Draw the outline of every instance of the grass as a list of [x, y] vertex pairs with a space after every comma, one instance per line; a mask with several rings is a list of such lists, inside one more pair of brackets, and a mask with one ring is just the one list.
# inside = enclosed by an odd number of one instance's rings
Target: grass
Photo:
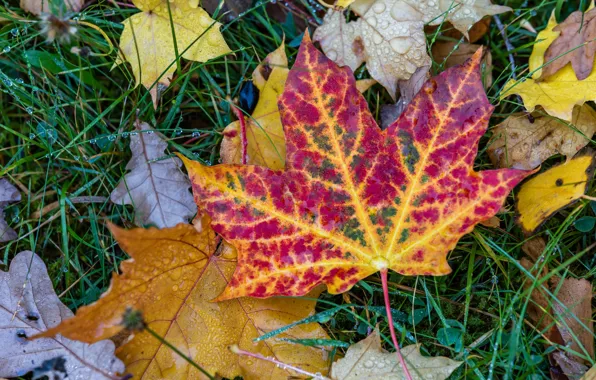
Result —
[[[5, 265], [21, 250], [33, 250], [45, 260], [55, 287], [63, 302], [72, 309], [95, 301], [109, 285], [111, 274], [127, 256], [117, 245], [104, 224], [108, 221], [130, 228], [134, 209], [111, 204], [107, 198], [123, 175], [130, 155], [128, 138], [136, 117], [153, 125], [169, 139], [170, 154], [178, 151], [209, 164], [217, 163], [222, 129], [235, 118], [228, 102], [238, 96], [242, 82], [248, 80], [257, 63], [278, 46], [285, 34], [291, 63], [300, 37], [299, 19], [288, 17], [281, 23], [267, 13], [264, 5], [257, 5], [225, 25], [223, 35], [235, 54], [203, 63], [181, 61], [181, 70], [164, 93], [156, 111], [146, 90], [136, 85], [128, 64], [112, 67], [117, 53], [98, 30], [80, 23], [69, 43], [48, 43], [41, 31], [43, 22], [21, 11], [16, 0], [0, 2], [0, 17], [11, 19], [0, 26], [0, 175], [19, 187], [23, 201], [5, 209], [5, 218], [21, 237], [2, 246], [0, 257]], [[454, 273], [444, 277], [404, 277], [391, 272], [389, 282], [395, 319], [403, 345], [420, 342], [426, 355], [445, 355], [465, 362], [451, 378], [549, 378], [549, 364], [545, 354], [553, 349], [538, 330], [527, 322], [526, 309], [532, 301], [521, 283], [535, 279], [517, 263], [525, 238], [516, 224], [511, 196], [499, 228], [476, 227], [475, 232], [464, 237], [448, 258]], [[358, 284], [343, 296], [322, 295], [315, 319], [323, 323], [331, 338], [339, 341], [336, 349], [344, 353], [346, 344], [363, 339], [379, 322], [388, 349], [391, 345], [385, 319], [380, 279], [376, 274]], [[594, 279], [596, 258], [587, 250], [596, 240], [594, 233], [581, 233], [573, 227], [574, 220], [594, 213], [586, 200], [558, 212], [537, 234], [549, 238], [542, 265], [562, 277]], [[559, 21], [578, 8], [587, 9], [587, 1], [552, 1], [496, 1], [516, 11], [501, 16], [514, 50], [518, 76], [527, 75], [527, 62], [536, 35], [518, 26], [520, 18], [526, 18], [539, 30], [545, 26], [552, 10], [556, 10]], [[504, 41], [497, 28], [493, 28], [478, 42], [488, 46], [493, 56], [493, 83], [487, 92], [496, 109], [490, 121], [491, 128], [512, 113], [523, 109], [513, 96], [499, 103], [497, 96], [512, 73]], [[123, 27], [120, 22], [137, 11], [105, 1], [92, 1], [81, 14], [72, 17], [100, 28], [116, 44]], [[388, 94], [378, 85], [365, 95], [377, 119], [381, 104], [391, 103]], [[480, 143], [476, 169], [492, 169], [486, 152], [490, 131]], [[321, 18], [321, 9], [311, 2], [301, 4], [315, 22]], [[544, 168], [564, 161], [565, 157], [557, 156], [546, 161]], [[359, 79], [367, 75], [363, 67], [355, 73]], [[433, 43], [437, 34], [429, 33], [429, 43]], [[435, 63], [432, 70], [438, 73], [441, 64]], [[74, 47], [94, 54], [79, 54]], [[191, 145], [184, 142], [199, 136]]]

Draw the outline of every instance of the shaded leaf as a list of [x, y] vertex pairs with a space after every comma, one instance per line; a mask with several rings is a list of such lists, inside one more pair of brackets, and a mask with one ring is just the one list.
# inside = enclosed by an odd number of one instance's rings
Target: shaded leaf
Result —
[[[124, 29], [120, 38], [120, 50], [122, 54], [118, 58], [115, 65], [127, 62], [131, 64], [137, 85], [142, 84], [150, 91], [154, 105], [158, 104], [158, 84], [168, 87], [176, 67], [176, 59], [173, 33], [175, 33], [178, 52], [182, 58], [193, 61], [204, 62], [231, 51], [219, 31], [221, 24], [213, 20], [206, 11], [199, 7], [199, 0], [134, 0], [133, 3], [142, 11], [123, 21]], [[169, 22], [171, 13], [173, 25]]]
[[[375, 329], [371, 335], [348, 348], [345, 357], [332, 364], [331, 376], [332, 380], [372, 380], [397, 379], [406, 378], [394, 352], [390, 353], [382, 348], [378, 329]], [[401, 347], [401, 353], [411, 374], [413, 379], [432, 379], [436, 380], [447, 379], [455, 369], [460, 366], [462, 362], [452, 360], [446, 357], [425, 357], [420, 354], [420, 344]]]
[[521, 97], [525, 107], [529, 112], [533, 112], [537, 106], [541, 105], [548, 114], [568, 121], [572, 120], [572, 114], [575, 105], [581, 105], [588, 101], [596, 99], [596, 86], [593, 85], [596, 80], [596, 69], [584, 80], [579, 81], [570, 65], [566, 66], [551, 76], [542, 80], [538, 80], [542, 74], [542, 67], [545, 63], [544, 56], [546, 51], [560, 33], [553, 30], [557, 25], [553, 13], [546, 28], [537, 35], [536, 40], [529, 62], [529, 71], [533, 77], [525, 79], [508, 81], [503, 88], [501, 95], [501, 100], [516, 93]]
[[[443, 41], [433, 44], [431, 52], [433, 60], [445, 68], [449, 68], [455, 66], [463, 64], [467, 59], [471, 58], [476, 51], [482, 47], [482, 45], [478, 45], [466, 43], [465, 42], [461, 43], [454, 41]], [[482, 59], [482, 73], [484, 88], [487, 89], [492, 85], [492, 56], [489, 50], [484, 50], [485, 53]]]
[[492, 216], [499, 210], [510, 189], [530, 173], [511, 169], [478, 172], [472, 171], [478, 142], [485, 131], [492, 110], [480, 82], [480, 51], [463, 66], [450, 69], [426, 83], [403, 115], [384, 132], [378, 128], [363, 97], [356, 88], [352, 72], [347, 68], [339, 68], [317, 50], [306, 35], [279, 102], [286, 138], [286, 168], [281, 172], [258, 166], [218, 165], [209, 167], [184, 159], [190, 175], [196, 203], [211, 216], [214, 229], [239, 250], [239, 264], [226, 290], [218, 299], [223, 300], [242, 296], [303, 295], [319, 283], [325, 283], [331, 293], [342, 293], [366, 276], [387, 268], [406, 275], [443, 275], [452, 272], [445, 257], [462, 235], [472, 230], [475, 224]]
[[16, 239], [18, 234], [10, 227], [4, 218], [4, 208], [11, 203], [21, 201], [21, 196], [17, 188], [12, 185], [8, 180], [4, 178], [0, 178], [0, 242], [4, 242]]
[[562, 22], [553, 29], [554, 32], [559, 32], [559, 35], [548, 48], [545, 54], [545, 61], [549, 63], [543, 68], [543, 76], [547, 77], [552, 75], [570, 63], [578, 80], [585, 80], [591, 73], [593, 68], [596, 49], [596, 9], [593, 8], [585, 13], [578, 11], [572, 13]]
[[532, 114], [533, 122], [530, 121], [526, 113], [514, 113], [493, 129], [494, 140], [489, 146], [487, 150], [493, 165], [500, 167], [511, 167], [519, 169], [532, 169], [537, 167], [550, 157], [558, 153], [564, 155], [570, 159], [590, 142], [591, 138], [596, 131], [596, 113], [589, 105], [575, 106], [572, 122], [568, 122], [537, 112]]
[[[229, 345], [236, 344], [242, 349], [274, 357], [282, 362], [290, 363], [312, 372], [326, 373], [327, 353], [319, 348], [299, 345], [278, 339], [329, 339], [323, 329], [316, 323], [299, 325], [271, 339], [256, 343], [253, 339], [313, 314], [315, 301], [297, 298], [272, 298], [265, 300], [246, 298], [217, 303], [211, 302], [227, 284], [236, 266], [236, 252], [226, 245], [220, 254], [214, 254], [219, 240], [206, 221], [200, 233], [191, 225], [181, 224], [173, 228], [124, 230], [114, 226], [109, 227], [122, 248], [131, 256], [131, 260], [121, 263], [121, 275], [114, 274], [110, 288], [96, 303], [79, 308], [76, 316], [45, 334], [57, 334], [90, 342], [112, 336], [123, 329], [121, 322], [124, 311], [129, 307], [142, 311], [146, 324], [209, 372], [228, 378], [242, 376], [246, 379], [278, 379], [290, 376], [287, 371], [272, 364], [245, 357], [239, 358], [227, 349]], [[174, 352], [147, 333], [136, 333], [132, 341], [119, 348], [119, 354], [127, 365], [127, 369], [138, 379], [166, 378], [171, 379], [185, 378], [190, 379], [202, 378], [200, 372], [181, 359]], [[321, 293], [319, 289], [308, 296], [315, 298]]]
[[517, 195], [517, 202], [518, 222], [526, 233], [533, 232], [546, 220], [551, 217], [554, 213], [581, 198], [585, 192], [588, 182], [592, 178], [594, 157], [590, 154], [576, 157], [567, 162], [557, 166], [537, 175], [523, 183]]
[[81, 380], [112, 379], [116, 373], [123, 373], [125, 369], [123, 363], [114, 356], [114, 344], [108, 340], [100, 341], [92, 345], [60, 337], [38, 339], [30, 342], [27, 338], [54, 327], [72, 316], [72, 312], [61, 302], [54, 292], [52, 282], [48, 276], [46, 266], [38, 256], [28, 250], [16, 255], [12, 261], [8, 272], [0, 272], [0, 343], [0, 376], [17, 377], [44, 365], [44, 362], [61, 357], [65, 360], [64, 365], [57, 368], [63, 368], [68, 379]]
[[110, 198], [113, 203], [121, 205], [135, 205], [135, 224], [140, 225], [153, 224], [161, 228], [174, 226], [179, 223], [186, 223], [196, 212], [196, 206], [189, 191], [190, 183], [186, 175], [180, 171], [181, 161], [174, 157], [164, 159], [167, 144], [159, 134], [145, 122], [138, 122], [134, 125], [138, 131], [131, 133], [130, 147], [132, 152], [132, 157], [125, 168], [131, 172], [126, 174], [115, 189], [111, 192]]
[[596, 223], [596, 218], [588, 216], [586, 216], [578, 219], [574, 221], [574, 224], [575, 228], [581, 232], [590, 232], [594, 227]]

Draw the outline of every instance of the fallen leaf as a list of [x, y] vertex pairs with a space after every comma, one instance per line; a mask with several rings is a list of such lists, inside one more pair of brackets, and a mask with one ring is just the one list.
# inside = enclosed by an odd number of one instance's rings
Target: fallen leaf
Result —
[[373, 79], [359, 79], [361, 80], [356, 80], [356, 86], [358, 90], [360, 93], [364, 93], [369, 89], [375, 84], [377, 83], [377, 81]]
[[546, 52], [544, 60], [549, 63], [543, 69], [543, 76], [547, 77], [552, 75], [570, 63], [578, 80], [585, 80], [591, 73], [593, 68], [596, 49], [596, 9], [593, 8], [585, 13], [578, 11], [572, 13], [561, 23], [552, 30], [561, 34], [551, 43]]
[[[480, 20], [472, 25], [472, 27], [468, 30], [468, 34], [467, 38], [469, 43], [474, 43], [480, 39], [490, 31], [492, 18], [490, 17], [485, 17]], [[454, 40], [460, 40], [464, 35], [462, 32], [454, 28], [448, 21], [441, 29], [441, 35], [445, 37], [450, 38]], [[428, 27], [424, 29], [427, 29], [427, 35], [429, 30], [435, 32]]]
[[4, 178], [0, 178], [0, 242], [4, 242], [16, 239], [18, 234], [10, 227], [4, 218], [4, 209], [7, 205], [11, 203], [18, 202], [21, 200], [21, 196], [17, 188], [12, 185], [8, 180]]
[[[245, 117], [247, 145], [247, 162], [251, 164], [265, 166], [275, 169], [283, 169], [285, 161], [285, 138], [277, 103], [278, 97], [283, 91], [289, 70], [284, 43], [278, 49], [271, 53], [267, 57], [253, 72], [253, 82], [260, 92], [259, 99], [251, 117]], [[239, 121], [235, 121], [227, 126], [224, 130], [220, 151], [220, 155], [223, 163], [242, 163], [241, 132], [241, 125]]]
[[390, 12], [394, 3], [401, 3], [401, 0], [379, 0], [364, 16], [355, 21], [347, 23], [343, 13], [332, 9], [328, 11], [321, 26], [316, 29], [313, 37], [314, 41], [318, 41], [327, 56], [341, 66], [349, 66], [354, 72], [365, 60], [370, 76], [387, 89], [391, 97], [395, 100], [396, 96], [398, 81], [409, 79], [419, 66], [430, 66], [430, 59], [426, 52], [426, 40], [423, 28], [424, 24], [421, 20], [414, 20], [408, 21], [394, 18], [399, 14]]
[[135, 205], [135, 224], [142, 226], [148, 224], [152, 224], [161, 228], [174, 226], [179, 223], [187, 223], [197, 210], [189, 191], [190, 185], [189, 179], [180, 170], [181, 163], [179, 159], [174, 157], [164, 159], [167, 144], [159, 134], [146, 123], [137, 121], [136, 126], [137, 131], [131, 133], [130, 147], [132, 152], [132, 157], [126, 167], [129, 173], [125, 175], [116, 188], [112, 191], [110, 198], [113, 203], [120, 205]]
[[493, 134], [496, 138], [487, 149], [490, 158], [493, 164], [498, 167], [510, 167], [520, 169], [533, 169], [539, 166], [550, 157], [556, 154], [561, 154], [570, 159], [590, 142], [591, 138], [596, 131], [596, 112], [590, 106], [584, 105], [575, 107], [572, 120], [568, 122], [537, 112], [531, 115], [533, 119], [531, 123], [526, 113], [516, 113], [511, 115], [503, 122], [497, 125], [493, 130]]
[[509, 169], [477, 172], [472, 170], [479, 138], [484, 134], [492, 108], [482, 88], [479, 70], [481, 51], [463, 66], [450, 69], [427, 82], [400, 118], [385, 131], [378, 129], [365, 100], [356, 88], [352, 72], [347, 68], [340, 68], [316, 49], [306, 34], [279, 102], [286, 138], [286, 166], [284, 171], [274, 171], [260, 166], [218, 165], [209, 167], [184, 159], [190, 175], [196, 203], [212, 217], [212, 227], [239, 250], [239, 264], [227, 288], [218, 299], [223, 300], [242, 296], [303, 295], [320, 283], [325, 283], [332, 294], [344, 292], [366, 276], [388, 268], [406, 275], [443, 275], [452, 272], [445, 257], [463, 234], [470, 232], [476, 223], [489, 218], [498, 212], [509, 191], [530, 172]]
[[[482, 45], [469, 44], [464, 42], [460, 43], [453, 41], [443, 41], [433, 44], [431, 52], [433, 60], [445, 68], [449, 68], [455, 66], [463, 64], [467, 59], [471, 58], [476, 51], [482, 47]], [[492, 56], [489, 50], [485, 50], [485, 53], [482, 59], [482, 75], [485, 89], [488, 89], [492, 83]]]
[[546, 171], [535, 176], [522, 184], [518, 193], [516, 206], [518, 214], [518, 222], [524, 231], [529, 234], [536, 230], [540, 225], [560, 209], [574, 202], [582, 197], [593, 174], [594, 158], [591, 154], [576, 157], [560, 165], [553, 167]]
[[[109, 227], [120, 245], [132, 258], [121, 264], [121, 274], [113, 276], [110, 288], [96, 303], [80, 308], [74, 318], [49, 331], [45, 335], [60, 334], [64, 336], [89, 342], [112, 336], [122, 330], [121, 319], [127, 306], [141, 311], [148, 326], [212, 374], [232, 379], [238, 375], [248, 379], [279, 379], [291, 376], [289, 372], [272, 364], [244, 357], [239, 358], [227, 349], [229, 345], [236, 344], [245, 350], [273, 357], [284, 363], [290, 363], [313, 373], [326, 373], [327, 353], [319, 348], [300, 345], [282, 340], [283, 338], [300, 339], [328, 339], [327, 333], [316, 323], [302, 324], [266, 341], [252, 342], [255, 338], [313, 314], [316, 301], [298, 298], [272, 298], [265, 300], [246, 298], [217, 303], [211, 302], [225, 287], [236, 267], [236, 253], [228, 246], [219, 254], [215, 254], [218, 239], [208, 223], [202, 223], [202, 229], [199, 233], [193, 226], [184, 224], [165, 229], [142, 229], [124, 230], [114, 226]], [[199, 372], [146, 332], [135, 334], [134, 339], [120, 348], [119, 353], [127, 365], [127, 369], [138, 379], [166, 378], [171, 379], [191, 379], [202, 378]], [[321, 290], [310, 293], [309, 297], [317, 298]]]
[[590, 368], [588, 372], [587, 371], [581, 379], [584, 380], [596, 380], [596, 365], [594, 365], [594, 366]]
[[124, 364], [114, 356], [114, 344], [108, 340], [100, 341], [92, 345], [68, 339], [60, 336], [29, 341], [27, 338], [54, 327], [72, 316], [72, 312], [61, 302], [55, 293], [45, 265], [39, 257], [30, 251], [24, 251], [15, 256], [12, 261], [8, 272], [0, 271], [0, 340], [0, 376], [9, 377], [19, 377], [36, 368], [41, 366], [44, 361], [61, 357], [65, 360], [64, 367], [66, 378], [77, 380], [89, 379], [93, 380], [106, 379], [113, 379], [117, 373], [123, 373], [125, 369]]
[[79, 12], [82, 8], [84, 4], [84, 0], [20, 0], [20, 7], [24, 10], [36, 15], [40, 15], [43, 13], [51, 13], [57, 15], [63, 15], [69, 12]]
[[[120, 38], [120, 50], [123, 55], [119, 55], [115, 65], [125, 62], [130, 63], [136, 80], [136, 85], [143, 84], [150, 92], [155, 107], [157, 106], [159, 86], [165, 87], [169, 86], [173, 74], [176, 70], [176, 59], [173, 34], [175, 32], [177, 50], [182, 58], [193, 61], [204, 62], [227, 53], [231, 51], [227, 45], [219, 29], [221, 24], [213, 20], [206, 11], [199, 7], [199, 0], [134, 0], [133, 3], [142, 11], [123, 21], [124, 29]], [[170, 12], [173, 24], [170, 23]]]
[[553, 13], [546, 28], [537, 35], [535, 44], [529, 60], [529, 71], [533, 77], [519, 80], [509, 80], [504, 86], [500, 96], [501, 100], [511, 95], [517, 94], [521, 97], [525, 107], [529, 112], [533, 112], [537, 106], [541, 105], [548, 114], [571, 122], [574, 105], [581, 105], [588, 101], [596, 99], [596, 88], [593, 84], [596, 80], [596, 69], [584, 80], [579, 82], [570, 64], [547, 78], [540, 80], [545, 62], [544, 55], [547, 49], [560, 34], [553, 29], [557, 26]]
[[494, 216], [492, 217], [479, 223], [480, 224], [486, 227], [492, 228], [496, 228], [500, 227], [501, 220], [496, 216]]
[[[347, 351], [345, 357], [333, 363], [330, 377], [334, 380], [368, 380], [399, 379], [406, 378], [394, 352], [390, 353], [382, 348], [378, 329], [375, 329], [368, 337], [350, 346]], [[420, 343], [401, 348], [401, 353], [414, 380], [429, 379], [438, 380], [447, 379], [463, 362], [453, 360], [446, 357], [423, 357], [420, 352]]]

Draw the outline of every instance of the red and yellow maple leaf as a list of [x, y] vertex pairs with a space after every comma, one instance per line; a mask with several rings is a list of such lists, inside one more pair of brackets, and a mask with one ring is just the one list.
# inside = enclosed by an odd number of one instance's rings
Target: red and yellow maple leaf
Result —
[[196, 201], [211, 217], [213, 228], [238, 249], [239, 259], [233, 278], [218, 299], [223, 300], [242, 296], [303, 295], [319, 283], [326, 284], [330, 293], [344, 292], [364, 277], [388, 268], [406, 275], [444, 275], [452, 272], [445, 257], [462, 236], [472, 230], [475, 224], [491, 217], [497, 212], [511, 189], [531, 172], [511, 169], [473, 171], [473, 165], [479, 140], [485, 131], [493, 109], [484, 93], [479, 67], [482, 51], [478, 52], [463, 65], [449, 69], [427, 82], [399, 119], [384, 132], [378, 127], [358, 89], [350, 68], [340, 68], [316, 49], [306, 34], [279, 103], [287, 144], [285, 170], [277, 171], [258, 166], [220, 165], [209, 167], [185, 159], [192, 182]]

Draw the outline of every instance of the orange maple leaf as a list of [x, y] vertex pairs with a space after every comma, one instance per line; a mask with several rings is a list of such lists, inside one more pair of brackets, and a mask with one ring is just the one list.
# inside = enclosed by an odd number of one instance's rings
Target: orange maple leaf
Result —
[[531, 172], [509, 169], [475, 172], [473, 167], [478, 141], [485, 131], [493, 109], [484, 92], [479, 67], [482, 51], [478, 51], [465, 64], [449, 69], [427, 82], [399, 119], [384, 132], [378, 127], [355, 83], [351, 69], [339, 67], [317, 50], [306, 33], [279, 104], [287, 143], [285, 170], [276, 171], [260, 166], [219, 165], [210, 167], [185, 159], [197, 204], [211, 216], [213, 228], [238, 249], [239, 259], [233, 278], [218, 299], [224, 300], [242, 296], [303, 295], [319, 283], [326, 284], [330, 293], [344, 292], [366, 276], [389, 269], [407, 275], [444, 275], [452, 272], [445, 257], [462, 236], [472, 230], [477, 223], [493, 216], [500, 208], [511, 189]]

